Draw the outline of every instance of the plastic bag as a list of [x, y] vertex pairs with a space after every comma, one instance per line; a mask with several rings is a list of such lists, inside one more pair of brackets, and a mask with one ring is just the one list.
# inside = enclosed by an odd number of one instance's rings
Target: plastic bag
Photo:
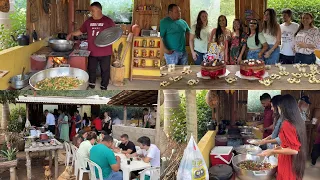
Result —
[[209, 180], [208, 168], [207, 167], [203, 157], [192, 135], [187, 146], [185, 150], [184, 149], [184, 154], [179, 167], [177, 178], [177, 180]]

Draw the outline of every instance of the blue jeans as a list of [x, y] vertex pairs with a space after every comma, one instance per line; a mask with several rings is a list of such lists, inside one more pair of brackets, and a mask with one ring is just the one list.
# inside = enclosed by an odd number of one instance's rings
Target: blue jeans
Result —
[[164, 54], [166, 61], [167, 64], [184, 65], [187, 65], [188, 63], [188, 56], [187, 52], [183, 52], [173, 51], [173, 53], [172, 54], [168, 54], [164, 53]]
[[102, 179], [104, 180], [123, 180], [123, 176], [122, 172], [118, 171], [119, 172], [114, 172], [112, 171], [110, 175], [108, 176], [110, 177], [104, 178]]
[[313, 53], [309, 55], [298, 53], [296, 53], [295, 56], [295, 61], [294, 61], [295, 63], [308, 64], [315, 64], [316, 60], [315, 54]]
[[195, 51], [197, 54], [198, 55], [196, 61], [194, 61], [195, 65], [201, 65], [202, 60], [203, 62], [203, 57], [205, 53], [201, 53], [197, 51]]
[[249, 50], [247, 54], [247, 59], [257, 59], [255, 60], [260, 59], [258, 56], [258, 55], [261, 50], [262, 49], [257, 49], [255, 50]]
[[[280, 53], [280, 49], [278, 46], [271, 54], [269, 58], [265, 58], [265, 64], [268, 65], [273, 65], [279, 62]], [[269, 45], [268, 51], [269, 50], [275, 45]]]

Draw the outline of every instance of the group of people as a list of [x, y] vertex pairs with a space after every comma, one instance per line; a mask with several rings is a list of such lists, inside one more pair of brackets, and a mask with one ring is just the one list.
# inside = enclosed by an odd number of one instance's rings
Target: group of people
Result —
[[[302, 96], [297, 103], [295, 98], [289, 94], [285, 95], [277, 95], [271, 98], [271, 97], [268, 93], [264, 93], [260, 98], [261, 103], [264, 107], [263, 126], [263, 139], [255, 144], [261, 145], [264, 150], [259, 156], [265, 156], [278, 155], [278, 162], [277, 179], [282, 180], [284, 179], [289, 180], [303, 179], [307, 156], [307, 141], [305, 120], [307, 119], [308, 109], [311, 103], [308, 96]], [[320, 141], [320, 132], [315, 141], [311, 156], [312, 161], [312, 165], [315, 165], [317, 159], [320, 155], [319, 153]], [[319, 133], [320, 131], [320, 122], [317, 127]]]
[[[137, 158], [147, 163], [150, 163], [152, 167], [160, 167], [160, 150], [155, 144], [151, 144], [150, 138], [144, 136], [140, 137], [137, 141], [139, 145], [140, 150], [138, 150], [133, 142], [129, 140], [129, 136], [126, 134], [121, 135], [120, 139], [122, 143], [118, 146], [114, 145], [114, 138], [104, 131], [103, 131], [99, 137], [95, 131], [90, 131], [82, 135], [84, 141], [80, 143], [77, 153], [79, 159], [80, 167], [85, 169], [89, 169], [89, 167], [85, 160], [87, 158], [94, 162], [100, 166], [102, 170], [103, 180], [122, 180], [123, 178], [122, 172], [120, 171], [120, 167], [121, 161], [120, 157], [115, 155], [115, 153], [120, 153], [124, 154], [128, 158]], [[132, 177], [138, 176], [138, 172], [132, 172]], [[150, 176], [146, 175], [145, 179], [150, 179]]]
[[239, 19], [233, 20], [233, 29], [232, 31], [227, 28], [227, 17], [221, 14], [218, 18], [217, 28], [214, 28], [211, 32], [208, 26], [208, 13], [204, 10], [199, 12], [196, 23], [190, 27], [181, 17], [181, 10], [177, 4], [172, 4], [168, 6], [168, 16], [160, 21], [160, 34], [167, 64], [174, 64], [183, 65], [188, 64], [188, 56], [186, 50], [186, 33], [189, 33], [189, 43], [193, 60], [196, 65], [200, 65], [203, 60], [203, 55], [208, 52], [209, 44], [214, 42], [221, 46], [224, 52], [224, 59], [229, 65], [237, 64], [243, 59], [257, 59], [264, 60], [266, 64], [270, 65], [280, 62], [284, 64], [291, 64], [295, 63], [312, 64], [316, 63], [316, 57], [314, 53], [315, 49], [320, 48], [320, 32], [318, 28], [314, 26], [314, 16], [310, 13], [303, 13], [301, 16], [300, 24], [293, 22], [293, 12], [289, 9], [282, 10], [282, 16], [284, 23], [280, 25], [278, 24], [275, 10], [270, 8], [265, 10], [262, 24], [256, 19], [250, 19], [248, 31], [245, 30], [243, 22]]

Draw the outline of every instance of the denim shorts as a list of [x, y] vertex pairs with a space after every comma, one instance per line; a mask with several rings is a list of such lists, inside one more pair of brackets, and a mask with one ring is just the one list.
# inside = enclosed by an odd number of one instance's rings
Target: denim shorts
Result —
[[187, 52], [183, 52], [173, 51], [173, 53], [172, 54], [168, 54], [164, 53], [164, 54], [166, 61], [167, 64], [184, 65], [187, 65], [188, 63], [188, 56]]
[[295, 61], [294, 61], [295, 63], [308, 64], [315, 64], [316, 60], [315, 54], [313, 53], [309, 55], [305, 54], [297, 53], [295, 55]]
[[255, 50], [249, 50], [247, 54], [247, 59], [260, 59], [258, 56], [258, 55], [261, 50], [262, 49], [257, 49]]
[[202, 60], [203, 62], [203, 57], [205, 53], [201, 53], [197, 51], [195, 51], [198, 56], [197, 57], [196, 61], [194, 61], [194, 64], [197, 65], [201, 65]]
[[[278, 46], [271, 54], [269, 58], [265, 58], [265, 64], [268, 65], [273, 65], [279, 62], [280, 53], [280, 49]], [[275, 45], [269, 45], [268, 51], [269, 50]]]

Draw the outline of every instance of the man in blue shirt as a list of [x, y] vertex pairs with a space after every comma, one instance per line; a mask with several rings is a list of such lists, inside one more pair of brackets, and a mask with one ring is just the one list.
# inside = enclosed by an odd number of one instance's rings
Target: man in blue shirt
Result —
[[[103, 178], [103, 180], [122, 180], [123, 176], [122, 172], [120, 172], [119, 173], [121, 160], [120, 157], [116, 156], [115, 155], [111, 149], [111, 148], [113, 144], [113, 139], [110, 135], [105, 135], [101, 143], [93, 146], [90, 151], [90, 160], [94, 162], [100, 166], [102, 170]], [[98, 172], [96, 168], [96, 177], [99, 178]]]
[[188, 55], [185, 48], [186, 46], [186, 33], [190, 33], [190, 28], [187, 23], [187, 22], [181, 19], [181, 10], [179, 6], [175, 4], [170, 4], [168, 7], [168, 17], [163, 18], [160, 22], [160, 34], [162, 42], [161, 46], [164, 48], [166, 63], [169, 64], [184, 65], [188, 64]]
[[81, 124], [82, 122], [81, 117], [78, 110], [75, 112], [76, 120], [76, 130], [77, 134], [80, 128], [81, 128]]

